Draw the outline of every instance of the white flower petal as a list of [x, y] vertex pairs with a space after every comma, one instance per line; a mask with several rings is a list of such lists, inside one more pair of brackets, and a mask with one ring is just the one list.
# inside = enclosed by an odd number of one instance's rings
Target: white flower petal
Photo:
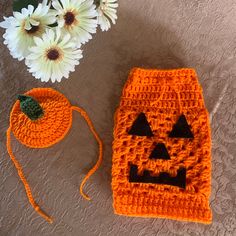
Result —
[[23, 8], [22, 7], [21, 12], [24, 16], [28, 16], [29, 15], [28, 10], [29, 9]]
[[24, 19], [26, 17], [19, 12], [13, 12], [13, 16], [18, 20], [19, 20], [19, 21]]
[[43, 0], [42, 3], [42, 5], [43, 7], [47, 5], [48, 1], [49, 0]]
[[29, 20], [30, 24], [34, 26], [38, 26], [40, 23], [40, 22], [35, 20], [31, 18]]
[[59, 0], [54, 0], [52, 1], [52, 5], [57, 11], [61, 11], [62, 10], [62, 6], [61, 5], [58, 1]]
[[62, 17], [60, 20], [59, 18], [57, 22], [59, 27], [62, 28], [64, 26], [65, 22], [65, 21]]
[[[65, 77], [68, 78], [70, 72], [75, 70], [75, 66], [79, 64], [79, 61], [82, 57], [82, 51], [75, 46], [75, 42], [71, 39], [70, 33], [63, 36], [58, 27], [55, 32], [53, 29], [47, 29], [45, 33], [41, 38], [35, 37], [34, 41], [36, 45], [30, 48], [31, 53], [26, 57], [26, 64], [30, 73], [37, 78], [44, 82], [50, 80], [54, 83], [55, 81], [60, 82], [64, 76]], [[59, 58], [55, 58], [56, 54], [55, 55], [55, 50], [57, 50], [59, 54]], [[50, 55], [50, 50], [53, 50]]]
[[3, 28], [7, 29], [7, 28], [11, 27], [11, 21], [7, 18], [3, 17], [6, 19], [4, 21], [0, 22], [0, 27]]
[[32, 14], [34, 10], [34, 6], [30, 5], [28, 5], [28, 14], [31, 15]]
[[53, 16], [48, 15], [47, 18], [43, 19], [43, 23], [46, 25], [50, 25], [55, 23], [56, 22], [56, 18], [57, 17]]
[[34, 12], [34, 15], [37, 15], [35, 16], [40, 15], [44, 15], [41, 13], [42, 9], [42, 5], [40, 2]]
[[116, 9], [118, 6], [117, 0], [102, 0], [100, 4], [100, 5], [97, 10], [98, 14], [98, 24], [99, 24], [102, 31], [107, 31], [111, 26], [111, 21], [114, 25], [116, 23], [117, 15], [117, 11]]
[[34, 37], [34, 41], [37, 47], [38, 46], [39, 46], [43, 44], [43, 40], [42, 39], [38, 37]]
[[29, 30], [33, 27], [31, 25], [28, 18], [25, 22], [24, 29]]
[[[73, 38], [77, 38], [77, 44], [85, 43], [89, 41], [92, 37], [91, 33], [92, 34], [96, 33], [97, 23], [97, 18], [96, 20], [97, 14], [96, 7], [93, 3], [93, 0], [60, 0], [61, 4], [60, 4], [58, 0], [53, 0], [53, 5], [58, 11], [58, 26], [62, 29], [64, 33], [66, 32], [70, 34]], [[74, 22], [70, 23], [64, 19], [64, 17], [67, 12], [71, 12], [74, 16], [76, 20]]]
[[[3, 22], [0, 23], [0, 27], [6, 28], [6, 32], [3, 36], [5, 40], [4, 39], [4, 44], [6, 44], [9, 49], [12, 56], [21, 60], [30, 54], [30, 48], [36, 43], [33, 39], [34, 36], [41, 36], [47, 27], [52, 23], [56, 22], [56, 17], [55, 12], [50, 10], [48, 5], [39, 4], [35, 11], [33, 5], [28, 5], [28, 7], [21, 10], [21, 12], [13, 12], [13, 16], [9, 17], [5, 17]], [[34, 26], [38, 26], [38, 32], [36, 27], [34, 30], [36, 29], [35, 34], [33, 31], [29, 32]], [[26, 29], [24, 30], [21, 29]]]

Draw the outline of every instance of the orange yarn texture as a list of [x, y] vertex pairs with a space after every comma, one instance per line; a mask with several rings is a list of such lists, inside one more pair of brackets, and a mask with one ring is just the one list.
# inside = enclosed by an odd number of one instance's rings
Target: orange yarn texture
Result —
[[98, 143], [99, 147], [99, 157], [97, 162], [84, 178], [80, 187], [80, 193], [85, 199], [90, 200], [90, 199], [83, 191], [84, 184], [89, 178], [99, 167], [101, 165], [103, 153], [103, 144], [90, 119], [86, 112], [81, 108], [76, 106], [72, 106], [64, 95], [50, 88], [35, 88], [24, 94], [33, 98], [39, 103], [43, 110], [43, 116], [36, 120], [32, 120], [21, 111], [20, 102], [17, 100], [12, 109], [10, 116], [10, 126], [7, 131], [7, 150], [18, 172], [19, 177], [24, 185], [26, 193], [30, 203], [37, 212], [50, 223], [53, 222], [52, 218], [43, 211], [34, 200], [30, 187], [24, 175], [21, 165], [14, 156], [11, 146], [11, 130], [15, 137], [23, 144], [32, 148], [45, 148], [51, 146], [64, 138], [71, 127], [72, 123], [72, 110], [79, 112], [86, 121], [90, 129]]
[[[205, 107], [201, 88], [198, 82], [196, 72], [192, 69], [158, 70], [135, 68], [131, 71], [123, 90], [120, 103], [115, 115], [112, 168], [112, 179], [113, 203], [115, 214], [144, 217], [157, 217], [205, 223], [210, 223], [212, 218], [209, 202], [211, 186], [211, 140], [208, 113]], [[141, 115], [147, 120], [146, 129], [137, 130], [137, 136], [132, 131], [137, 125], [137, 118]], [[153, 150], [157, 147], [164, 147], [165, 154]], [[185, 132], [179, 125], [175, 125], [180, 122], [189, 130]], [[185, 122], [178, 119], [185, 116]], [[151, 135], [145, 135], [141, 132], [148, 133]], [[159, 158], [150, 158], [155, 156]]]
[[13, 107], [10, 118], [10, 123], [12, 127], [12, 131], [16, 138], [23, 144], [29, 147], [36, 148], [43, 148], [48, 147], [60, 141], [66, 135], [70, 128], [72, 123], [72, 111], [70, 103], [64, 95], [50, 88], [35, 88], [25, 93], [25, 94], [33, 97], [37, 100], [42, 107], [44, 111], [44, 116], [36, 121], [32, 121], [21, 111], [20, 106], [20, 102], [17, 100]]

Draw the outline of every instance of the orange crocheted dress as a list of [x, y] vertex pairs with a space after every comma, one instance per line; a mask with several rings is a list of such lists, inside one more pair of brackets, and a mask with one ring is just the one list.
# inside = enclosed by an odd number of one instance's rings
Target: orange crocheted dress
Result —
[[201, 88], [198, 82], [197, 75], [193, 69], [160, 70], [152, 70], [136, 68], [131, 71], [127, 82], [124, 87], [120, 103], [115, 115], [112, 168], [112, 179], [113, 201], [114, 210], [116, 214], [131, 216], [168, 218], [173, 219], [206, 223], [210, 223], [212, 216], [209, 206], [209, 201], [211, 186], [211, 145], [210, 128], [207, 111], [205, 107]]
[[18, 98], [12, 109], [10, 117], [10, 126], [7, 131], [7, 150], [18, 172], [19, 176], [23, 183], [30, 203], [37, 212], [49, 222], [52, 223], [52, 218], [45, 213], [41, 209], [35, 201], [32, 195], [30, 187], [25, 177], [21, 166], [15, 157], [11, 148], [11, 130], [15, 137], [23, 144], [31, 148], [45, 148], [51, 146], [64, 138], [71, 127], [72, 121], [72, 111], [75, 110], [81, 114], [87, 122], [99, 145], [100, 150], [99, 154], [99, 158], [95, 166], [87, 174], [81, 184], [80, 189], [81, 194], [85, 199], [90, 200], [90, 199], [87, 195], [83, 193], [83, 187], [88, 178], [96, 171], [101, 163], [103, 151], [102, 146], [102, 142], [95, 130], [94, 127], [87, 114], [84, 110], [76, 106], [72, 106], [64, 95], [50, 88], [34, 88], [23, 95], [19, 95]]

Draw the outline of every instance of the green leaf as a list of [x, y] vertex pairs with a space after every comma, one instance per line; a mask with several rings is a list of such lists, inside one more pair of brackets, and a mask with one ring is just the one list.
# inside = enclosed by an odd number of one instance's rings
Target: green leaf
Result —
[[13, 0], [13, 11], [16, 11], [21, 12], [21, 9], [24, 8], [28, 8], [28, 5], [33, 5], [35, 9], [38, 5], [38, 0]]
[[58, 23], [56, 22], [48, 26], [53, 27], [57, 27], [58, 25]]

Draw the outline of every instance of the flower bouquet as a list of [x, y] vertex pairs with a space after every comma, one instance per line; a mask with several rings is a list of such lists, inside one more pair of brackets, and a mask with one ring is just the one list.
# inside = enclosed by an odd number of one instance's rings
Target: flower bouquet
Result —
[[117, 17], [117, 9], [118, 5], [117, 0], [46, 0], [39, 1], [37, 0], [13, 0], [13, 16], [8, 17], [4, 17], [4, 21], [0, 22], [0, 27], [5, 28], [4, 39], [4, 43], [8, 48], [12, 57], [18, 59], [19, 61], [24, 60], [29, 72], [36, 78], [44, 82], [52, 81], [53, 82], [57, 81], [60, 82], [62, 78], [68, 78], [70, 72], [74, 71], [79, 62], [82, 57], [82, 53], [81, 46], [90, 40], [98, 27], [103, 31], [107, 31], [111, 27], [111, 23], [115, 24]]

